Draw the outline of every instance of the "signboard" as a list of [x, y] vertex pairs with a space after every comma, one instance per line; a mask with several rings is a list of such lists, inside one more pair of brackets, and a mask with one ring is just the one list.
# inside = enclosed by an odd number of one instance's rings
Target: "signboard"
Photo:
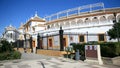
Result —
[[85, 45], [85, 53], [86, 61], [91, 60], [93, 61], [91, 62], [96, 62], [97, 60], [98, 64], [103, 64], [101, 57], [100, 49], [100, 45]]

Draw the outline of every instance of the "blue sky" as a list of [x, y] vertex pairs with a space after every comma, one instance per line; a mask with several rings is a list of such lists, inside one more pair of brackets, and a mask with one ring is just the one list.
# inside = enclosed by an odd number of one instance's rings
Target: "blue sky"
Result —
[[120, 0], [0, 0], [0, 36], [6, 26], [10, 25], [10, 24], [17, 28], [19, 27], [21, 22], [25, 23], [31, 16], [34, 16], [36, 10], [38, 14], [38, 15], [43, 18], [44, 17], [47, 15], [50, 15], [57, 12], [72, 8], [85, 5], [90, 4], [101, 2], [103, 2], [105, 4], [105, 8], [118, 7], [120, 7]]

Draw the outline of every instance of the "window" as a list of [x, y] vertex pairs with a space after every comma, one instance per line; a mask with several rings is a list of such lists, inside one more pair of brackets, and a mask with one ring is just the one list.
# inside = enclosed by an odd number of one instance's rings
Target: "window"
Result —
[[10, 33], [10, 38], [12, 38], [12, 33]]
[[104, 34], [99, 34], [98, 37], [98, 41], [105, 41], [105, 39]]
[[94, 17], [94, 19], [97, 19], [97, 17]]
[[87, 20], [88, 20], [88, 18], [84, 19]]
[[79, 38], [79, 42], [84, 42], [85, 41], [84, 36], [85, 35], [80, 35]]
[[32, 27], [34, 32], [35, 32], [35, 27]]
[[48, 29], [51, 27], [48, 25], [47, 28]]

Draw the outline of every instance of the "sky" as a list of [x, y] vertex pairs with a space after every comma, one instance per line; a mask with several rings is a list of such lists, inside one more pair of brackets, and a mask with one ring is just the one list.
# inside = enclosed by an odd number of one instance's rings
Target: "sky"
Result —
[[34, 16], [35, 12], [37, 11], [38, 16], [41, 16], [39, 17], [44, 18], [45, 16], [49, 16], [50, 15], [58, 12], [61, 11], [68, 9], [73, 8], [80, 6], [86, 5], [88, 4], [92, 4], [96, 3], [103, 2], [105, 6], [105, 8], [120, 7], [120, 0], [0, 0], [0, 36], [3, 32], [5, 27], [9, 26], [10, 24], [15, 27], [18, 28], [22, 22], [23, 23], [24, 23], [33, 16]]

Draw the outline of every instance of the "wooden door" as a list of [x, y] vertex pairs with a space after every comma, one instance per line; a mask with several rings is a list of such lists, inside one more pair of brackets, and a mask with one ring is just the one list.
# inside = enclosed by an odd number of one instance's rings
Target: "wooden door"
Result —
[[66, 38], [63, 38], [63, 46], [66, 47]]
[[40, 40], [40, 48], [43, 49], [43, 47], [42, 42], [44, 41]]
[[52, 47], [52, 39], [49, 39], [49, 47]]
[[35, 41], [32, 41], [32, 46], [35, 47]]

